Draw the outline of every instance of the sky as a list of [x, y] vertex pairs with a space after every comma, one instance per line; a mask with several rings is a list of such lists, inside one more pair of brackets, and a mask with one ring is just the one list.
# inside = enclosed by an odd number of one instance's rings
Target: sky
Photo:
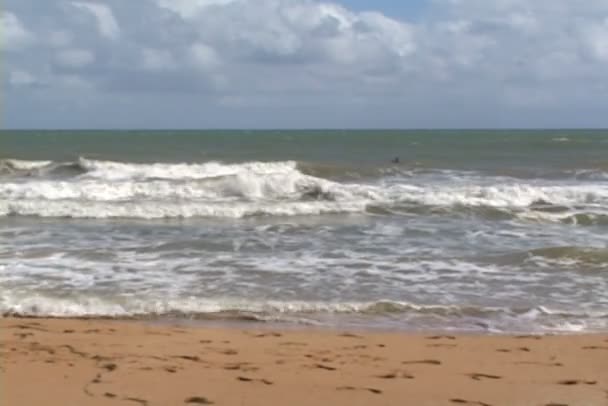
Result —
[[0, 18], [0, 49], [2, 77], [2, 127], [7, 128], [197, 129], [216, 128], [608, 128], [608, 0], [342, 0], [332, 1], [302, 0], [4, 0]]

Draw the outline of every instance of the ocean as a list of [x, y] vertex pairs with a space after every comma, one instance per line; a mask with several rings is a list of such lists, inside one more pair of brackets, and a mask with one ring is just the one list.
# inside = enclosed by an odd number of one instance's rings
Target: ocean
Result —
[[273, 131], [0, 131], [0, 314], [7, 315], [53, 317], [107, 317], [204, 322], [208, 320], [265, 322], [326, 327], [500, 333], [595, 332], [608, 330], [608, 131], [565, 130], [529, 131], [350, 131]]

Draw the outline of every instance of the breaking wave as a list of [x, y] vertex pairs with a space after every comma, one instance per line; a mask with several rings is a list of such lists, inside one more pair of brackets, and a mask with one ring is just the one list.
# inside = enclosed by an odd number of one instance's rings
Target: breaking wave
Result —
[[292, 161], [270, 162], [179, 164], [157, 163], [148, 164], [101, 161], [81, 158], [76, 162], [61, 163], [46, 161], [30, 161], [8, 160], [0, 161], [0, 173], [10, 175], [0, 178], [0, 215], [89, 218], [136, 218], [243, 217], [260, 215], [281, 216], [337, 213], [412, 214], [441, 210], [445, 212], [460, 213], [468, 211], [483, 217], [511, 217], [534, 221], [560, 222], [581, 225], [608, 225], [608, 184], [604, 182], [581, 183], [524, 181], [511, 178], [493, 178], [461, 173], [438, 179], [410, 172], [383, 171], [382, 176], [371, 177], [366, 175], [356, 181], [337, 180], [336, 169], [315, 168]]

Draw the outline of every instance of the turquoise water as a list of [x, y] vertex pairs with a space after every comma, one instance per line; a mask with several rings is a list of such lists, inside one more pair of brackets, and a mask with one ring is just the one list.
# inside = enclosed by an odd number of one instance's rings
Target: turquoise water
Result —
[[236, 318], [329, 325], [475, 331], [595, 331], [608, 329], [608, 131], [273, 131], [0, 132], [0, 312], [11, 314], [73, 316]]

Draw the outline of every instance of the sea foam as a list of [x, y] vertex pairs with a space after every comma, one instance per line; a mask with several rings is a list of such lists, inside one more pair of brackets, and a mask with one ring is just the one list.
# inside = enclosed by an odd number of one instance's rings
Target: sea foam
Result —
[[[82, 170], [69, 176], [8, 177], [0, 181], [0, 215], [19, 215], [49, 217], [106, 218], [126, 217], [148, 219], [152, 218], [223, 217], [237, 218], [258, 215], [284, 216], [297, 215], [318, 215], [330, 213], [407, 213], [418, 208], [440, 208], [448, 210], [466, 208], [475, 209], [492, 208], [522, 219], [556, 222], [602, 222], [608, 214], [608, 184], [600, 181], [583, 183], [509, 179], [450, 173], [449, 177], [429, 182], [427, 178], [414, 176], [381, 178], [359, 183], [332, 180], [304, 174], [295, 161], [269, 162], [179, 164], [157, 163], [148, 164], [101, 161], [79, 158], [78, 166]], [[61, 164], [42, 161], [16, 161], [15, 167], [42, 170], [52, 168], [55, 172], [59, 166], [72, 167], [73, 163]]]

